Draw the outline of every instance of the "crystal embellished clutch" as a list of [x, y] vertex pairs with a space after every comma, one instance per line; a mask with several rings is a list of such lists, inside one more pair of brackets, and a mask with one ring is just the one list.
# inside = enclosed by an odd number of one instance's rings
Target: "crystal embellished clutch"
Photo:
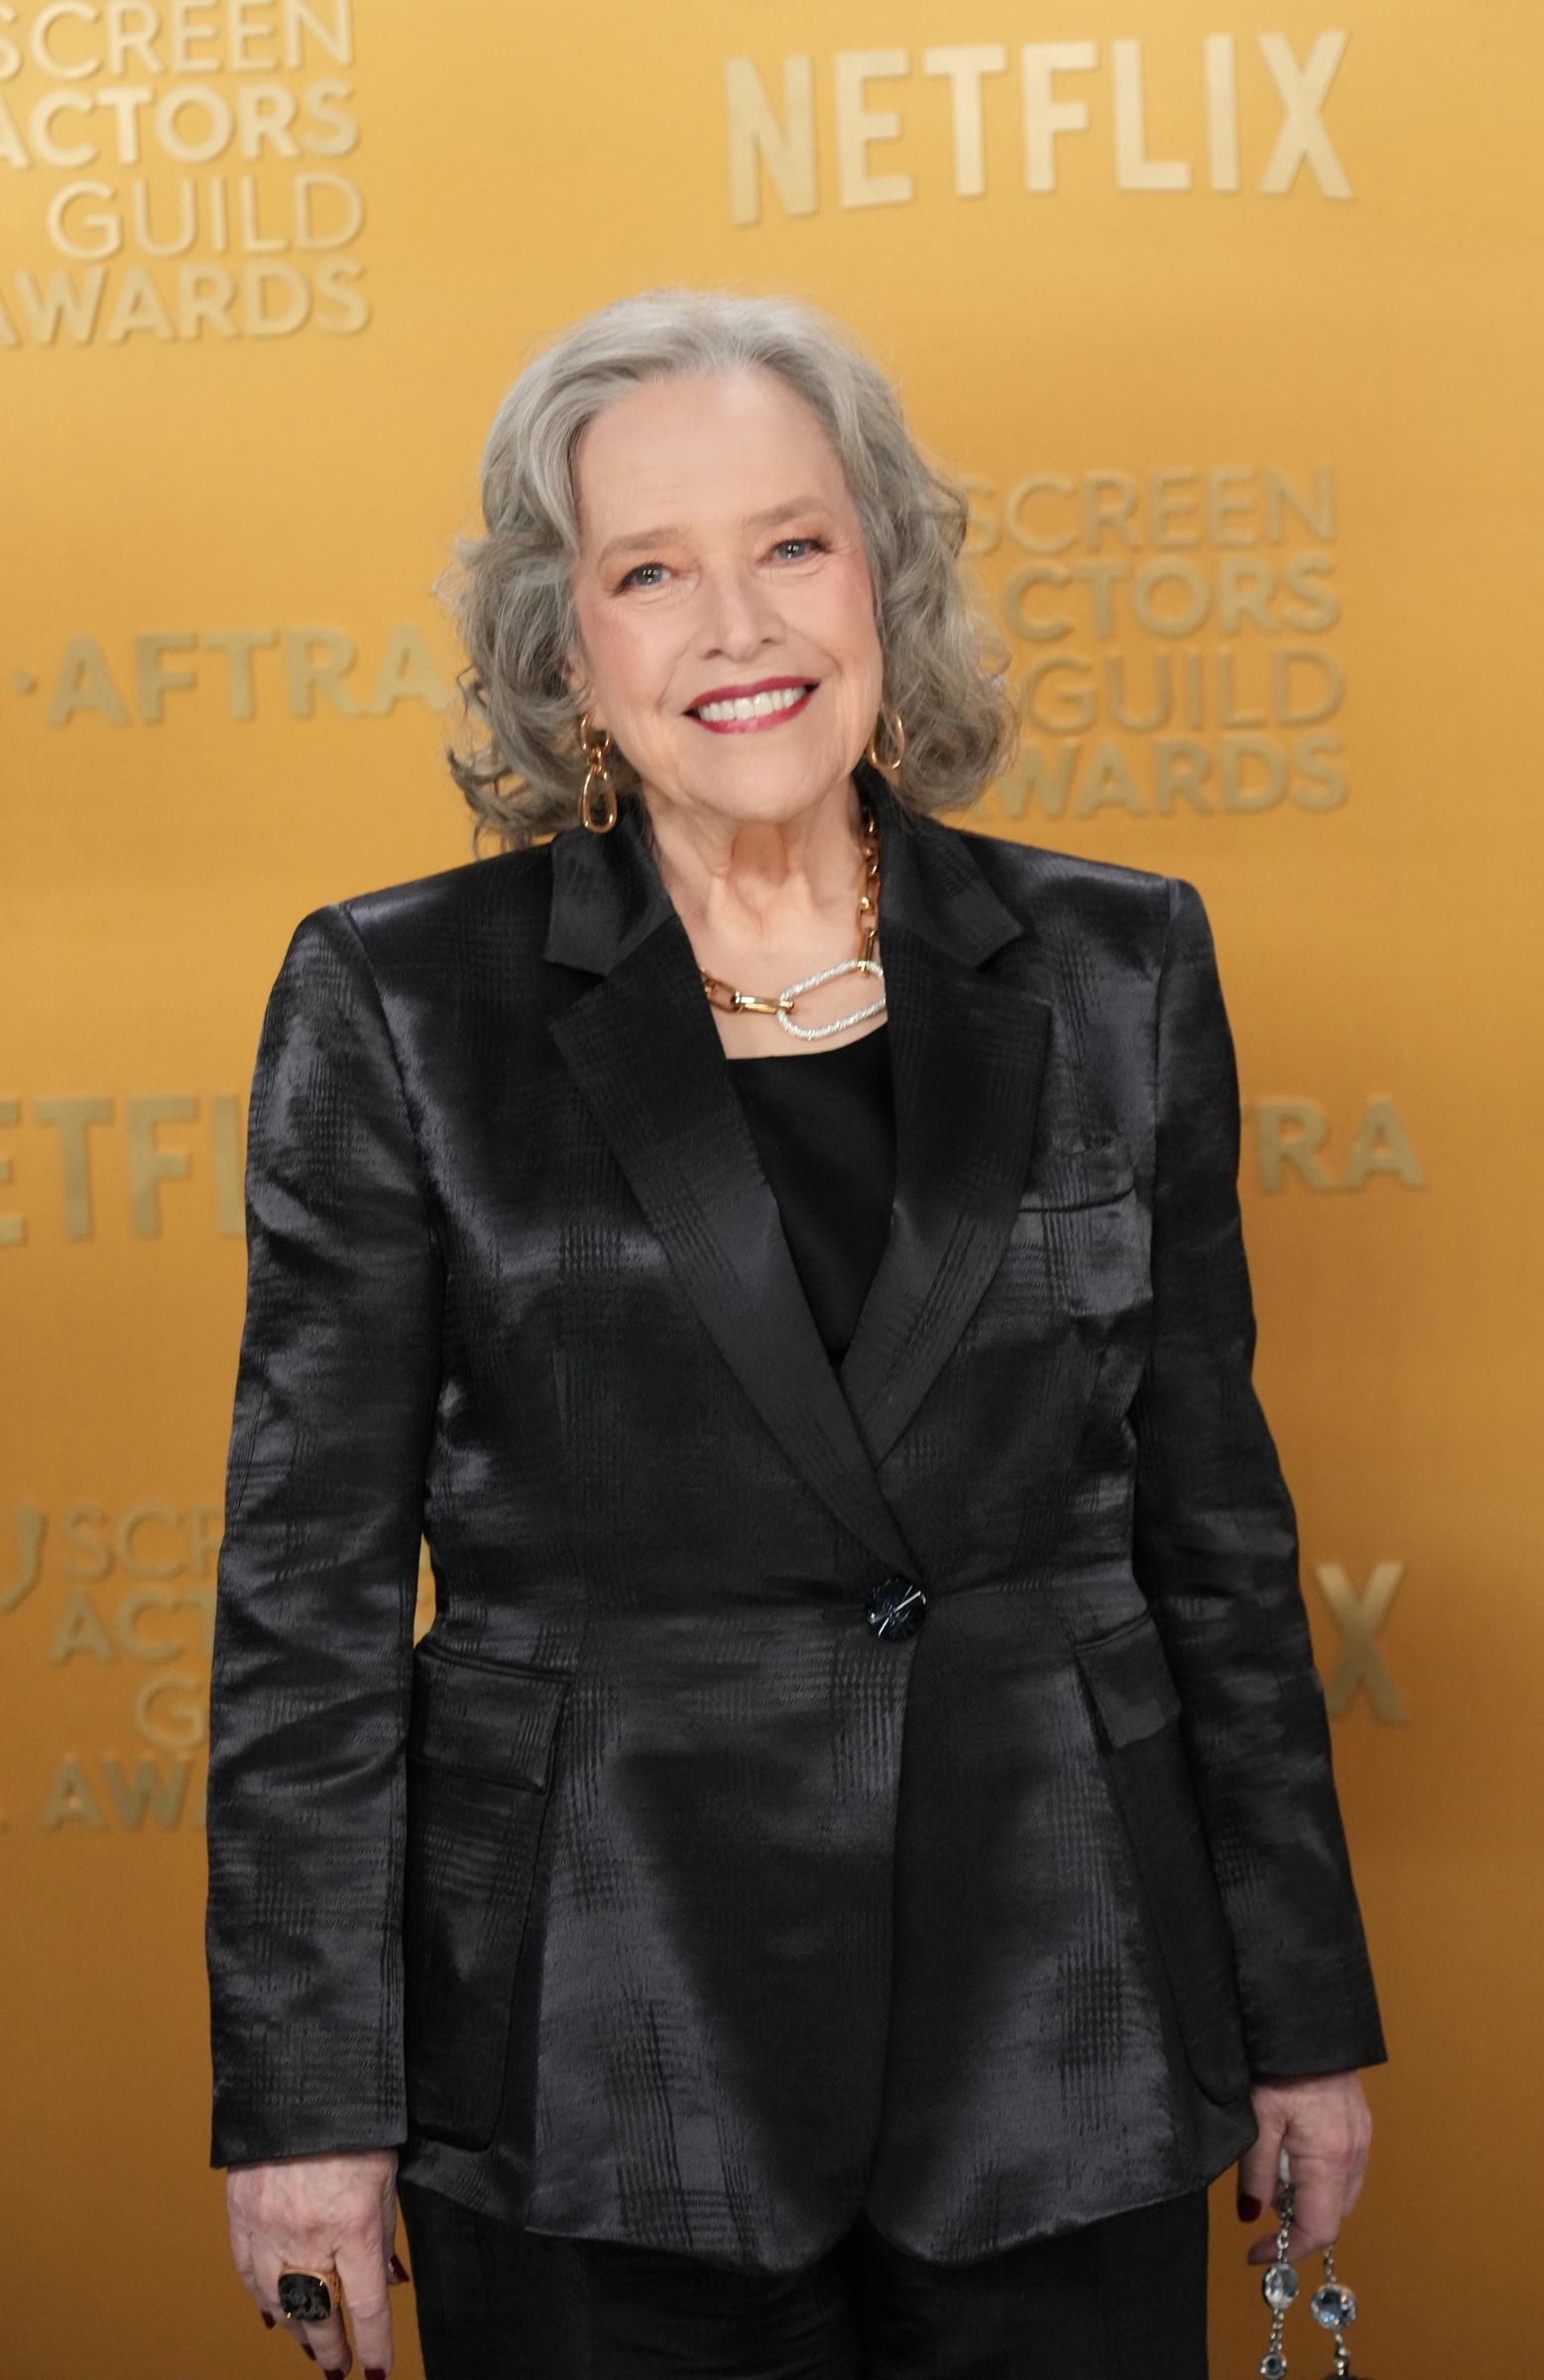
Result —
[[[1287, 2254], [1294, 2200], [1293, 2184], [1286, 2177], [1285, 2157], [1283, 2153], [1281, 2180], [1273, 2203], [1279, 2219], [1275, 2255], [1261, 2276], [1261, 2292], [1271, 2316], [1268, 2345], [1257, 2366], [1262, 2380], [1286, 2380], [1290, 2365], [1281, 2345], [1285, 2316], [1300, 2294], [1300, 2280]], [[1354, 2373], [1345, 2333], [1359, 2313], [1355, 2295], [1335, 2274], [1333, 2241], [1323, 2250], [1324, 2282], [1309, 2299], [1309, 2310], [1316, 2323], [1333, 2334], [1335, 2361], [1325, 2380], [1359, 2380]], [[1371, 2380], [1364, 2372], [1360, 2380]]]

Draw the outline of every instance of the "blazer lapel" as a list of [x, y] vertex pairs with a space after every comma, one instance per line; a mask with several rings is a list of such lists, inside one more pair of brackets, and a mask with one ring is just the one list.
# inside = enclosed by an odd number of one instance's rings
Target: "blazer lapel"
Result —
[[1025, 981], [1036, 955], [1017, 917], [997, 897], [965, 838], [899, 808], [874, 777], [866, 776], [882, 816], [881, 950], [884, 962], [896, 1115], [896, 1181], [890, 1237], [840, 1369], [840, 1381], [875, 1464], [882, 1462], [920, 1405], [1004, 1256], [1031, 1157], [1051, 1011]]
[[551, 1032], [706, 1329], [768, 1427], [838, 1517], [890, 1567], [914, 1576], [917, 1567], [875, 1474], [953, 1348], [1005, 1250], [1029, 1160], [1049, 1012], [1011, 969], [984, 976], [981, 963], [1024, 932], [991, 888], [964, 839], [899, 809], [882, 778], [862, 769], [881, 834], [881, 930], [896, 1108], [897, 1163], [891, 1235], [839, 1373], [832, 1368], [806, 1301], [737, 1096], [689, 943], [631, 806], [608, 837], [565, 831], [552, 844], [553, 895], [545, 958], [601, 977], [551, 1020]]
[[705, 1328], [765, 1423], [836, 1516], [891, 1570], [913, 1575], [916, 1563], [884, 1496], [808, 1306], [735, 1091], [689, 942], [630, 810], [604, 842], [577, 829], [559, 836], [553, 846], [553, 908], [545, 956], [603, 976], [550, 1021], [552, 1035]]

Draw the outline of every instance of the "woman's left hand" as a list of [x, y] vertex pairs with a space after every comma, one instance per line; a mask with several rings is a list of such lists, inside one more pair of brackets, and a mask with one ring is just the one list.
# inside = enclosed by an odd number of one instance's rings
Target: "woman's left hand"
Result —
[[[1274, 2200], [1279, 2186], [1279, 2153], [1285, 2147], [1294, 2194], [1294, 2212], [1286, 2254], [1291, 2262], [1331, 2244], [1360, 2194], [1369, 2153], [1372, 2119], [1357, 2070], [1319, 2076], [1279, 2078], [1257, 2077], [1250, 2090], [1259, 2136], [1239, 2161], [1238, 2204], [1241, 2219], [1254, 2222]], [[1250, 2243], [1246, 2261], [1264, 2264], [1275, 2259], [1275, 2231]]]

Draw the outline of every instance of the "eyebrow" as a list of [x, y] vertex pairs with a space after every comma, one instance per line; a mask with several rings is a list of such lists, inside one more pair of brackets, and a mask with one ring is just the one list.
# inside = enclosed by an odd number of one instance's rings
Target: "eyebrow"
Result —
[[[597, 567], [603, 566], [615, 556], [651, 546], [680, 534], [677, 525], [663, 525], [610, 540], [597, 558]], [[816, 496], [803, 496], [743, 518], [740, 527], [745, 528], [765, 527], [812, 511], [830, 512], [826, 501]]]

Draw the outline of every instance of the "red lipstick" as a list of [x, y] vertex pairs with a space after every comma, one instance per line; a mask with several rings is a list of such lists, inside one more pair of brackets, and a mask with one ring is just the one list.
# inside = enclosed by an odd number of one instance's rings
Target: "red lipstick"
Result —
[[[686, 712], [709, 732], [723, 734], [750, 733], [770, 729], [797, 716], [807, 704], [816, 682], [794, 675], [770, 677], [750, 683], [726, 685], [704, 692]], [[703, 720], [699, 714], [701, 705], [728, 702], [784, 690], [799, 691], [801, 699], [775, 711], [750, 717], [716, 721]]]

